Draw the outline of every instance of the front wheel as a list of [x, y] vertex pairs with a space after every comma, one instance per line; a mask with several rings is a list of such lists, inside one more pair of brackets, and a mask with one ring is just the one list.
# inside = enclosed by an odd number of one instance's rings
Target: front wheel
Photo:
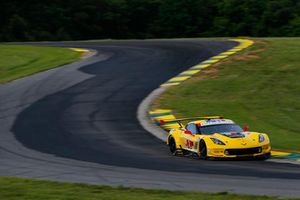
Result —
[[266, 160], [270, 158], [271, 157], [271, 153], [266, 153], [268, 154], [261, 155], [256, 157], [257, 160]]
[[203, 159], [207, 159], [207, 148], [205, 143], [202, 139], [200, 142], [199, 152], [200, 154], [200, 158]]

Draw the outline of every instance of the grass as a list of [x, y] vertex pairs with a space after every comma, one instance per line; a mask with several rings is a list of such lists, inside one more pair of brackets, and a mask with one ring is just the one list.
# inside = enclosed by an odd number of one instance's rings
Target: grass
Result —
[[52, 47], [44, 47], [22, 46], [0, 46], [0, 83], [4, 83], [36, 73], [60, 66], [77, 60], [80, 58], [80, 53], [71, 50], [66, 48]]
[[122, 199], [123, 200], [141, 200], [139, 199], [148, 200], [183, 200], [187, 199], [200, 200], [276, 200], [280, 198], [261, 196], [237, 195], [224, 192], [223, 193], [209, 194], [210, 193], [168, 191], [164, 190], [154, 190], [138, 189], [118, 187], [114, 187], [90, 185], [84, 184], [66, 183], [47, 181], [7, 177], [0, 177], [0, 199], [11, 200], [18, 200], [22, 199], [31, 200], [49, 199], [62, 200], [84, 200], [86, 199], [91, 200], [95, 199], [99, 200], [103, 199], [108, 200]]
[[272, 143], [272, 147], [276, 149], [284, 149], [299, 152], [300, 148], [300, 102], [300, 38], [267, 38], [263, 39], [256, 39], [254, 46], [211, 67], [201, 72], [191, 79], [178, 86], [172, 87], [155, 102], [154, 107], [165, 109], [172, 109], [177, 117], [190, 116], [212, 115], [217, 114], [230, 118], [242, 125], [247, 124], [250, 126], [250, 130], [268, 133]]

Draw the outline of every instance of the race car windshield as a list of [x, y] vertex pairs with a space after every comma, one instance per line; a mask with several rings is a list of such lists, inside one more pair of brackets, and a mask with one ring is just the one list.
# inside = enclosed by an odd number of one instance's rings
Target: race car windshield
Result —
[[243, 130], [239, 125], [235, 124], [216, 124], [218, 125], [214, 125], [204, 126], [200, 127], [198, 126], [200, 134], [208, 135], [216, 133], [234, 132], [243, 132]]

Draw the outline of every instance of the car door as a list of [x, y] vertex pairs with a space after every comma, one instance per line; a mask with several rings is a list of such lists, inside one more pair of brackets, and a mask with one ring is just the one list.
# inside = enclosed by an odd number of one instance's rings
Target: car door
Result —
[[187, 124], [185, 133], [183, 135], [182, 141], [184, 145], [184, 149], [191, 151], [194, 151], [195, 147], [195, 141], [196, 139], [195, 134], [199, 133], [198, 132], [196, 125], [197, 124], [192, 123], [188, 123], [190, 124]]

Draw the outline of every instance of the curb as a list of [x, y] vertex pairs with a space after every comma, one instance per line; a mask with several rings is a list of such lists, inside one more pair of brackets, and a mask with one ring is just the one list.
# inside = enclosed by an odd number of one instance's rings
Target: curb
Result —
[[231, 41], [239, 42], [239, 45], [235, 46], [235, 47], [228, 50], [210, 58], [182, 72], [176, 76], [170, 79], [166, 82], [159, 86], [162, 87], [173, 86], [178, 85], [185, 81], [189, 79], [196, 74], [198, 74], [202, 70], [209, 67], [214, 64], [244, 49], [249, 47], [249, 46], [253, 45], [254, 42], [250, 40], [246, 39], [231, 39]]
[[86, 53], [91, 52], [87, 49], [79, 48], [68, 48], [74, 51], [82, 53]]
[[69, 48], [70, 50], [81, 53], [81, 58], [79, 59], [83, 60], [93, 56], [97, 54], [97, 51], [96, 51], [92, 49], [75, 48]]
[[164, 92], [166, 91], [166, 87], [159, 87], [151, 92], [143, 101], [139, 104], [137, 112], [137, 117], [140, 124], [144, 129], [153, 135], [157, 138], [163, 141], [166, 141], [167, 137], [167, 132], [163, 131], [160, 127], [154, 124], [153, 121], [150, 121], [149, 115], [148, 113], [151, 105], [154, 100]]

